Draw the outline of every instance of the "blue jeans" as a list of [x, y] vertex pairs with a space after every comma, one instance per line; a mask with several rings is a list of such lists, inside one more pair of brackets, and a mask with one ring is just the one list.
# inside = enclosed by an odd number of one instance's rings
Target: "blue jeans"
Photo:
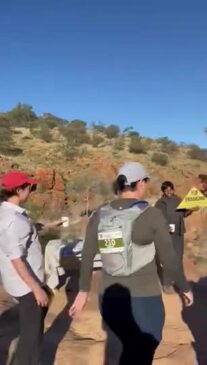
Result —
[[165, 316], [164, 308], [161, 296], [147, 297], [131, 297], [128, 290], [118, 285], [114, 285], [114, 286], [106, 290], [104, 294], [100, 299], [100, 305], [103, 322], [103, 327], [107, 334], [107, 340], [105, 354], [105, 365], [151, 365], [152, 363], [155, 351], [159, 344], [162, 338], [162, 332], [164, 324]]

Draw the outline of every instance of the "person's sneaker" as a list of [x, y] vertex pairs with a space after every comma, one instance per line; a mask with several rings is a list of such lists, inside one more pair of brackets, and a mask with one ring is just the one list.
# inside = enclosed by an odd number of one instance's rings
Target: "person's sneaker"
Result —
[[174, 290], [173, 286], [163, 286], [163, 292], [166, 294], [175, 294], [175, 290]]

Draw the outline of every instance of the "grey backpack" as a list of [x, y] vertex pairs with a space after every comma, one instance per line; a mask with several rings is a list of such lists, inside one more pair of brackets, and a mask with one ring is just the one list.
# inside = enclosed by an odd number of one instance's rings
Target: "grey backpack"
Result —
[[132, 242], [132, 234], [133, 224], [136, 219], [148, 209], [149, 205], [143, 209], [142, 209], [137, 205], [127, 209], [118, 210], [114, 209], [109, 205], [101, 206], [99, 213], [98, 238], [98, 245], [102, 260], [102, 266], [104, 271], [108, 274], [114, 276], [128, 276], [146, 266], [148, 263], [152, 262], [155, 256], [155, 247], [153, 242], [147, 245], [137, 245]]

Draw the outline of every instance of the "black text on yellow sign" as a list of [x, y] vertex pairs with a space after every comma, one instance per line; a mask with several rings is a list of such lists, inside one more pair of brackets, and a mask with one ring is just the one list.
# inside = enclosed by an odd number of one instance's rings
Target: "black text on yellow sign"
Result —
[[192, 188], [189, 192], [184, 198], [177, 208], [178, 210], [185, 209], [190, 209], [207, 207], [207, 198], [196, 188]]

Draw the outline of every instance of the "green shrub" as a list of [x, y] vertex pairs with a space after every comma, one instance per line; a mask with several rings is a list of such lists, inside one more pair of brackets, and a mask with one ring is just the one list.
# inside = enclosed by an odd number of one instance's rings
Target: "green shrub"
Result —
[[129, 152], [132, 153], [138, 154], [142, 154], [146, 153], [146, 150], [144, 145], [140, 137], [136, 135], [133, 135], [131, 138], [131, 140], [129, 146]]
[[202, 149], [198, 146], [196, 145], [193, 145], [189, 146], [190, 148], [188, 152], [188, 157], [192, 159], [202, 161], [207, 162], [207, 149]]
[[51, 130], [45, 122], [41, 120], [42, 121], [35, 121], [30, 123], [30, 132], [35, 138], [39, 138], [43, 140], [48, 143], [49, 143], [52, 141], [52, 137]]
[[134, 131], [130, 131], [128, 135], [130, 137], [131, 137], [135, 136], [140, 137], [140, 134], [138, 132]]
[[120, 136], [116, 138], [114, 142], [113, 147], [114, 151], [120, 151], [124, 150], [125, 146], [125, 138], [124, 136]]
[[78, 152], [77, 148], [76, 148], [72, 146], [67, 145], [65, 149], [65, 156], [68, 161], [72, 161], [77, 157], [78, 153]]
[[97, 147], [102, 143], [104, 142], [104, 138], [96, 133], [93, 133], [93, 135], [91, 141], [93, 147]]
[[23, 136], [22, 139], [26, 141], [28, 140], [32, 140], [32, 137], [30, 136]]
[[113, 125], [109, 125], [105, 130], [106, 137], [110, 139], [118, 137], [118, 136], [120, 132], [120, 130], [118, 126], [111, 124]]
[[43, 140], [48, 143], [50, 143], [52, 141], [52, 137], [50, 128], [45, 124], [42, 124], [42, 125], [39, 132], [39, 138]]
[[166, 166], [169, 162], [169, 158], [168, 154], [160, 152], [154, 152], [152, 155], [151, 159], [152, 161], [153, 162], [157, 164], [162, 166]]
[[8, 122], [5, 118], [1, 118], [0, 121], [0, 153], [1, 153], [5, 155], [12, 155], [12, 154], [11, 150], [14, 144], [12, 136], [12, 131]]
[[67, 124], [68, 123], [67, 121], [63, 119], [53, 115], [54, 114], [48, 113], [44, 113], [42, 117], [43, 122], [51, 129], [63, 126]]
[[7, 156], [18, 156], [22, 154], [23, 152], [24, 151], [20, 148], [18, 148], [6, 146], [2, 147], [1, 145], [0, 149], [0, 153]]
[[65, 138], [68, 144], [71, 146], [75, 147], [85, 143], [90, 143], [90, 139], [88, 134], [87, 133], [86, 123], [82, 121], [78, 120], [73, 120], [64, 127], [60, 128], [60, 131]]

